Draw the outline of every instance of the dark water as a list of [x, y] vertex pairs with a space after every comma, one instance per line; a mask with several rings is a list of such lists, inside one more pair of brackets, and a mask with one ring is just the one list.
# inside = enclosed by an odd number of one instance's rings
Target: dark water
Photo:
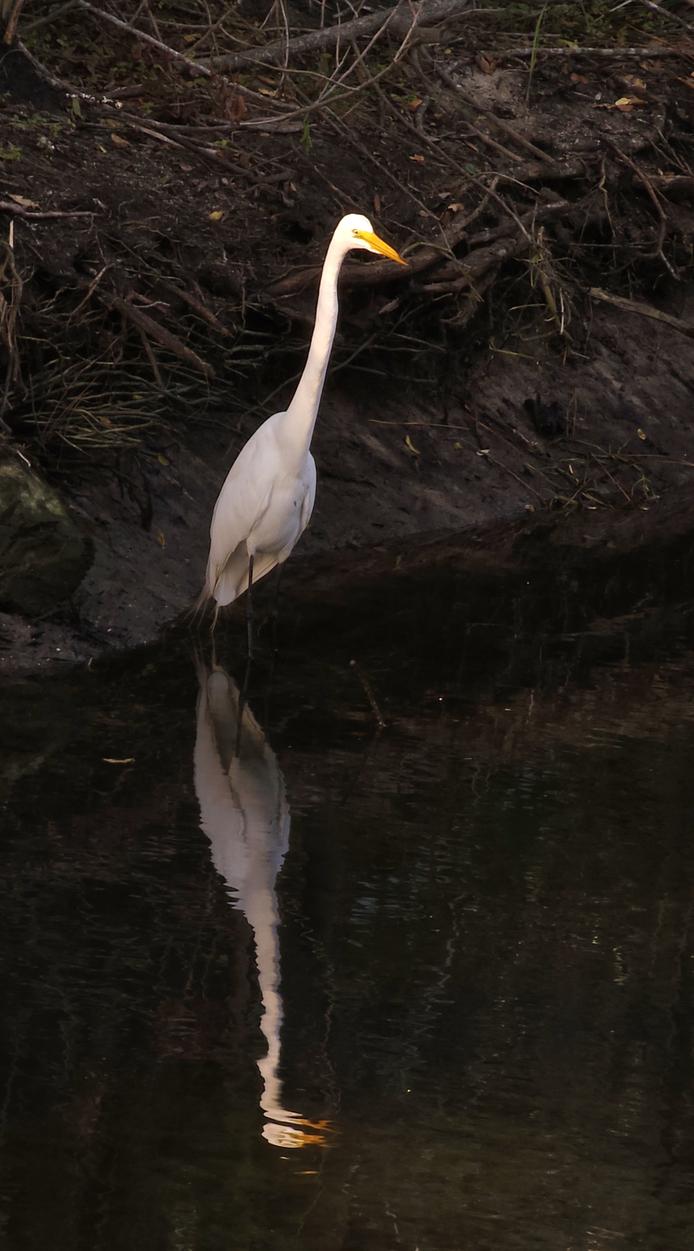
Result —
[[243, 732], [240, 762], [231, 763], [237, 723], [236, 692], [223, 671], [202, 670], [183, 644], [68, 677], [26, 681], [5, 692], [2, 734], [3, 829], [0, 946], [3, 1031], [1, 1245], [14, 1249], [117, 1251], [395, 1251], [603, 1251], [608, 1248], [690, 1251], [694, 1244], [693, 932], [694, 654], [680, 649], [593, 667], [534, 660], [531, 675], [503, 662], [476, 682], [450, 657], [388, 658], [384, 640], [367, 667], [392, 724], [375, 737], [358, 677], [336, 658], [281, 657], [269, 701], [258, 678]]

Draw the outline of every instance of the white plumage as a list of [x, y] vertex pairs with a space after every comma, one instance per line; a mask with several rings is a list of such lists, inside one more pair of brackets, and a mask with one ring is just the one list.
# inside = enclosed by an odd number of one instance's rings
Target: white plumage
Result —
[[255, 431], [233, 463], [218, 497], [211, 522], [209, 559], [201, 601], [214, 598], [218, 608], [231, 603], [248, 588], [251, 557], [253, 584], [286, 560], [308, 524], [315, 504], [316, 469], [310, 446], [335, 332], [338, 311], [337, 280], [344, 257], [350, 249], [364, 249], [404, 264], [398, 253], [376, 235], [367, 217], [350, 213], [339, 222], [328, 248], [321, 277], [314, 329], [306, 365], [293, 398], [286, 411], [274, 414]]

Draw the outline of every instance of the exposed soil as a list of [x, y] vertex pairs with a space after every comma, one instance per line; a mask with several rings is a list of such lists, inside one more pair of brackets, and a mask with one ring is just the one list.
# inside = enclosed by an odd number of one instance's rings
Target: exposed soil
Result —
[[[378, 229], [412, 260], [408, 273], [367, 261], [345, 267], [340, 331], [316, 434], [319, 491], [312, 526], [286, 570], [285, 594], [310, 606], [321, 578], [335, 614], [356, 578], [384, 578], [399, 557], [419, 546], [428, 560], [482, 548], [489, 572], [523, 575], [522, 544], [496, 541], [500, 521], [531, 530], [536, 546], [564, 525], [595, 534], [618, 553], [623, 518], [638, 513], [624, 549], [651, 538], [667, 515], [668, 533], [689, 534], [688, 494], [694, 470], [694, 331], [692, 142], [694, 41], [673, 25], [582, 31], [582, 42], [602, 43], [610, 54], [548, 53], [529, 61], [519, 13], [511, 36], [497, 17], [477, 15], [461, 44], [455, 23], [387, 69], [402, 39], [383, 43], [364, 63], [381, 78], [352, 101], [321, 106], [280, 69], [247, 70], [232, 80], [195, 77], [132, 37], [103, 26], [88, 53], [69, 21], [43, 27], [30, 43], [51, 74], [86, 92], [106, 91], [118, 106], [63, 93], [35, 75], [19, 48], [3, 61], [0, 215], [9, 227], [1, 269], [6, 438], [60, 489], [94, 541], [94, 564], [69, 604], [48, 604], [42, 621], [2, 615], [0, 665], [14, 669], [149, 641], [190, 603], [201, 585], [210, 512], [228, 464], [262, 417], [287, 403], [310, 333], [317, 267], [334, 221], [349, 208], [370, 213]], [[339, 565], [342, 593], [316, 553], [357, 549]], [[187, 49], [183, 23], [164, 26], [172, 45]], [[296, 63], [312, 73], [323, 63], [316, 52]], [[272, 35], [246, 23], [246, 42]], [[558, 46], [548, 18], [545, 47]]]

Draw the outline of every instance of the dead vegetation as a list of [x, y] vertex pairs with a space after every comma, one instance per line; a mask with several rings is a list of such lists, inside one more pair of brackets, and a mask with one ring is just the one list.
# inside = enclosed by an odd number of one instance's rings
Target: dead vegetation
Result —
[[[229, 401], [231, 382], [241, 410], [259, 394], [273, 408], [277, 361], [287, 362], [307, 337], [322, 246], [333, 221], [351, 207], [369, 212], [411, 261], [403, 275], [389, 266], [350, 264], [343, 275], [347, 301], [335, 366], [395, 368], [407, 379], [429, 381], [481, 341], [505, 352], [549, 351], [567, 361], [585, 352], [592, 301], [610, 301], [694, 335], [691, 321], [671, 311], [673, 295], [691, 270], [694, 226], [691, 155], [694, 108], [694, 14], [688, 4], [573, 2], [475, 4], [461, 0], [426, 0], [382, 6], [279, 0], [259, 6], [212, 0], [57, 1], [42, 5], [3, 0], [9, 54], [4, 56], [0, 282], [2, 421], [7, 432], [53, 457], [62, 446], [83, 454], [135, 443], [153, 423], [175, 419], [177, 406], [199, 416]], [[600, 450], [586, 458], [586, 482], [571, 480], [557, 497], [589, 500]]]

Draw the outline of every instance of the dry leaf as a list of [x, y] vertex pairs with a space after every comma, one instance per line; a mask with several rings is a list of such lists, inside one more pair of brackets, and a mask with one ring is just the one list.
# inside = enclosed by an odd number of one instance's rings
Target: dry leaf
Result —
[[421, 107], [424, 101], [418, 96], [413, 96], [408, 102], [408, 107], [411, 111], [415, 111]]
[[496, 61], [492, 58], [481, 52], [475, 56], [475, 62], [478, 68], [487, 75], [493, 74], [496, 68]]
[[130, 146], [127, 140], [119, 134], [112, 132], [110, 136], [112, 142], [115, 146], [119, 147], [123, 147]]
[[623, 111], [628, 111], [637, 106], [643, 106], [645, 101], [637, 97], [621, 97], [615, 102], [614, 107]]
[[222, 220], [225, 214], [223, 210], [214, 210], [208, 214], [208, 219], [212, 222], [218, 222]]
[[637, 434], [639, 438], [643, 441], [647, 441], [647, 435], [641, 428], [637, 428]]
[[609, 104], [598, 104], [594, 106], [598, 109], [604, 109], [608, 110], [617, 109], [621, 111], [629, 111], [636, 106], [644, 106], [647, 102], [637, 97], [625, 97], [620, 98], [613, 103]]
[[20, 206], [29, 209], [38, 209], [40, 204], [28, 198], [18, 194], [8, 193], [8, 198]]
[[409, 159], [414, 162], [419, 163], [425, 163], [425, 158], [422, 154], [417, 153], [410, 155]]
[[409, 435], [406, 435], [404, 441], [405, 445], [411, 453], [418, 457], [422, 454], [420, 452], [413, 443]]
[[647, 85], [645, 81], [638, 77], [627, 75], [625, 75], [623, 80], [627, 85], [636, 90], [647, 91]]
[[464, 205], [459, 202], [453, 202], [447, 206], [447, 210], [453, 213], [458, 213], [464, 209]]
[[114, 765], [123, 765], [128, 764], [135, 763], [135, 757], [129, 757], [127, 758], [102, 758], [102, 762]]
[[166, 542], [165, 537], [160, 528], [155, 531], [155, 537], [158, 543], [163, 550], [166, 546]]

